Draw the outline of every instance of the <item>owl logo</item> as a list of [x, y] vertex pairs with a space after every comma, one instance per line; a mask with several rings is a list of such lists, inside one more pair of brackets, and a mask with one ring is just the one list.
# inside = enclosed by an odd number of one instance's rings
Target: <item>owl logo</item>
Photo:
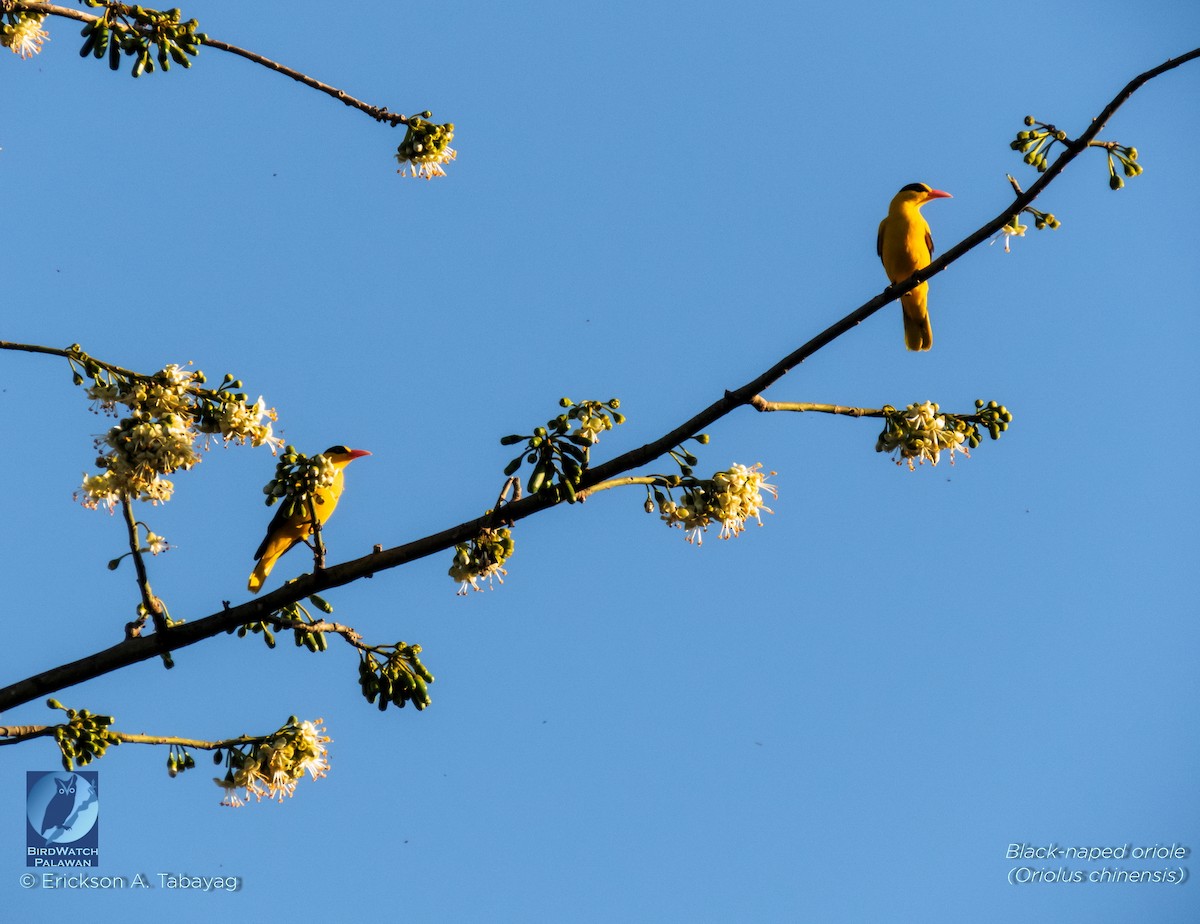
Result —
[[76, 777], [72, 775], [66, 779], [54, 778], [57, 785], [57, 791], [46, 806], [40, 830], [43, 837], [52, 829], [61, 828], [66, 831], [73, 825], [67, 822], [74, 810], [76, 799]]
[[98, 802], [98, 773], [94, 771], [77, 771], [66, 774], [42, 771], [28, 771], [26, 796], [27, 838], [29, 846], [39, 848], [54, 844], [58, 845], [95, 846], [97, 842]]

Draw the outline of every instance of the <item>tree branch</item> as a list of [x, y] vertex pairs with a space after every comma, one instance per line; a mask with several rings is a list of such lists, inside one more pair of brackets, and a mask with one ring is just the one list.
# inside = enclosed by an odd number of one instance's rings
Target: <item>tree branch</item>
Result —
[[[162, 652], [183, 648], [246, 623], [260, 621], [279, 609], [307, 597], [454, 547], [475, 537], [484, 528], [495, 524], [499, 510], [414, 541], [339, 564], [314, 575], [304, 575], [265, 596], [196, 620], [177, 624], [150, 637], [133, 638], [78, 660], [51, 669], [0, 689], [0, 712], [55, 691], [156, 656]], [[1198, 48], [1136, 76], [1113, 98], [1084, 132], [1063, 151], [1040, 178], [997, 215], [930, 264], [899, 283], [895, 283], [799, 347], [756, 378], [733, 390], [661, 437], [585, 472], [577, 490], [585, 491], [651, 461], [753, 399], [810, 356], [922, 282], [931, 279], [969, 251], [998, 233], [1011, 217], [1033, 201], [1086, 148], [1120, 106], [1146, 82], [1200, 56]], [[543, 492], [505, 505], [502, 519], [512, 523], [560, 503]]]
[[[247, 735], [215, 741], [138, 733], [128, 733], [109, 729], [105, 732], [110, 738], [122, 743], [134, 743], [154, 745], [171, 745], [202, 750], [226, 749], [235, 746], [262, 743], [273, 736], [269, 735], [252, 736]], [[14, 744], [40, 737], [52, 737], [59, 725], [47, 726], [0, 726], [0, 746]]]
[[[256, 53], [222, 41], [209, 37], [202, 40], [200, 44], [233, 54], [281, 74], [330, 96], [348, 106], [363, 111], [376, 120], [394, 126], [408, 123], [407, 115], [390, 112], [386, 107], [376, 107], [294, 69]], [[100, 17], [71, 8], [34, 0], [13, 0], [6, 6], [12, 10], [46, 14], [73, 19], [84, 23], [94, 21]]]

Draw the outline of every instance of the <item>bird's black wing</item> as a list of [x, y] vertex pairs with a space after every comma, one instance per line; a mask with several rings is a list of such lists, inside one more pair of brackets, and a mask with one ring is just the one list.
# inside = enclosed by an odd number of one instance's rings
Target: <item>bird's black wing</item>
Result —
[[265, 551], [269, 540], [271, 536], [287, 519], [284, 513], [285, 504], [280, 504], [268, 526], [264, 537], [253, 557], [255, 561], [259, 560]]

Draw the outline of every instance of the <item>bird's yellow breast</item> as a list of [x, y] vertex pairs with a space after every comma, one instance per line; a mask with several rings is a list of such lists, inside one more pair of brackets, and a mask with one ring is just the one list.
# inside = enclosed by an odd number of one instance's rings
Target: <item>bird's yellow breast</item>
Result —
[[318, 521], [324, 524], [333, 512], [344, 489], [344, 466], [338, 466], [332, 482], [329, 486], [318, 489], [315, 493], [315, 500], [314, 507]]
[[931, 262], [931, 254], [929, 245], [930, 229], [916, 205], [909, 203], [894, 203], [887, 217], [880, 223], [879, 234], [880, 256], [889, 280], [894, 283], [905, 279], [917, 270], [926, 266]]

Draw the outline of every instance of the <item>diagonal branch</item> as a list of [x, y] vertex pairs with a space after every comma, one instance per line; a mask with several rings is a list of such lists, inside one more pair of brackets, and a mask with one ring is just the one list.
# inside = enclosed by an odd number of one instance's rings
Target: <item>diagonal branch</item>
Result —
[[[490, 513], [415, 541], [370, 554], [300, 578], [264, 596], [196, 620], [182, 623], [148, 637], [130, 639], [86, 657], [51, 669], [0, 689], [0, 712], [50, 693], [150, 658], [163, 652], [186, 647], [248, 622], [261, 621], [270, 614], [305, 597], [432, 555], [474, 538], [483, 528], [495, 525], [496, 514]], [[998, 233], [1013, 215], [1029, 204], [1086, 148], [1120, 106], [1147, 81], [1200, 56], [1198, 48], [1135, 77], [1114, 97], [1077, 140], [1072, 141], [1041, 177], [996, 216], [929, 265], [900, 283], [893, 284], [780, 360], [756, 378], [730, 392], [661, 437], [585, 472], [577, 491], [583, 491], [646, 464], [753, 399], [810, 356], [922, 282], [932, 278], [969, 251]], [[540, 512], [558, 502], [541, 493], [508, 503], [503, 510], [503, 520], [511, 523]]]

